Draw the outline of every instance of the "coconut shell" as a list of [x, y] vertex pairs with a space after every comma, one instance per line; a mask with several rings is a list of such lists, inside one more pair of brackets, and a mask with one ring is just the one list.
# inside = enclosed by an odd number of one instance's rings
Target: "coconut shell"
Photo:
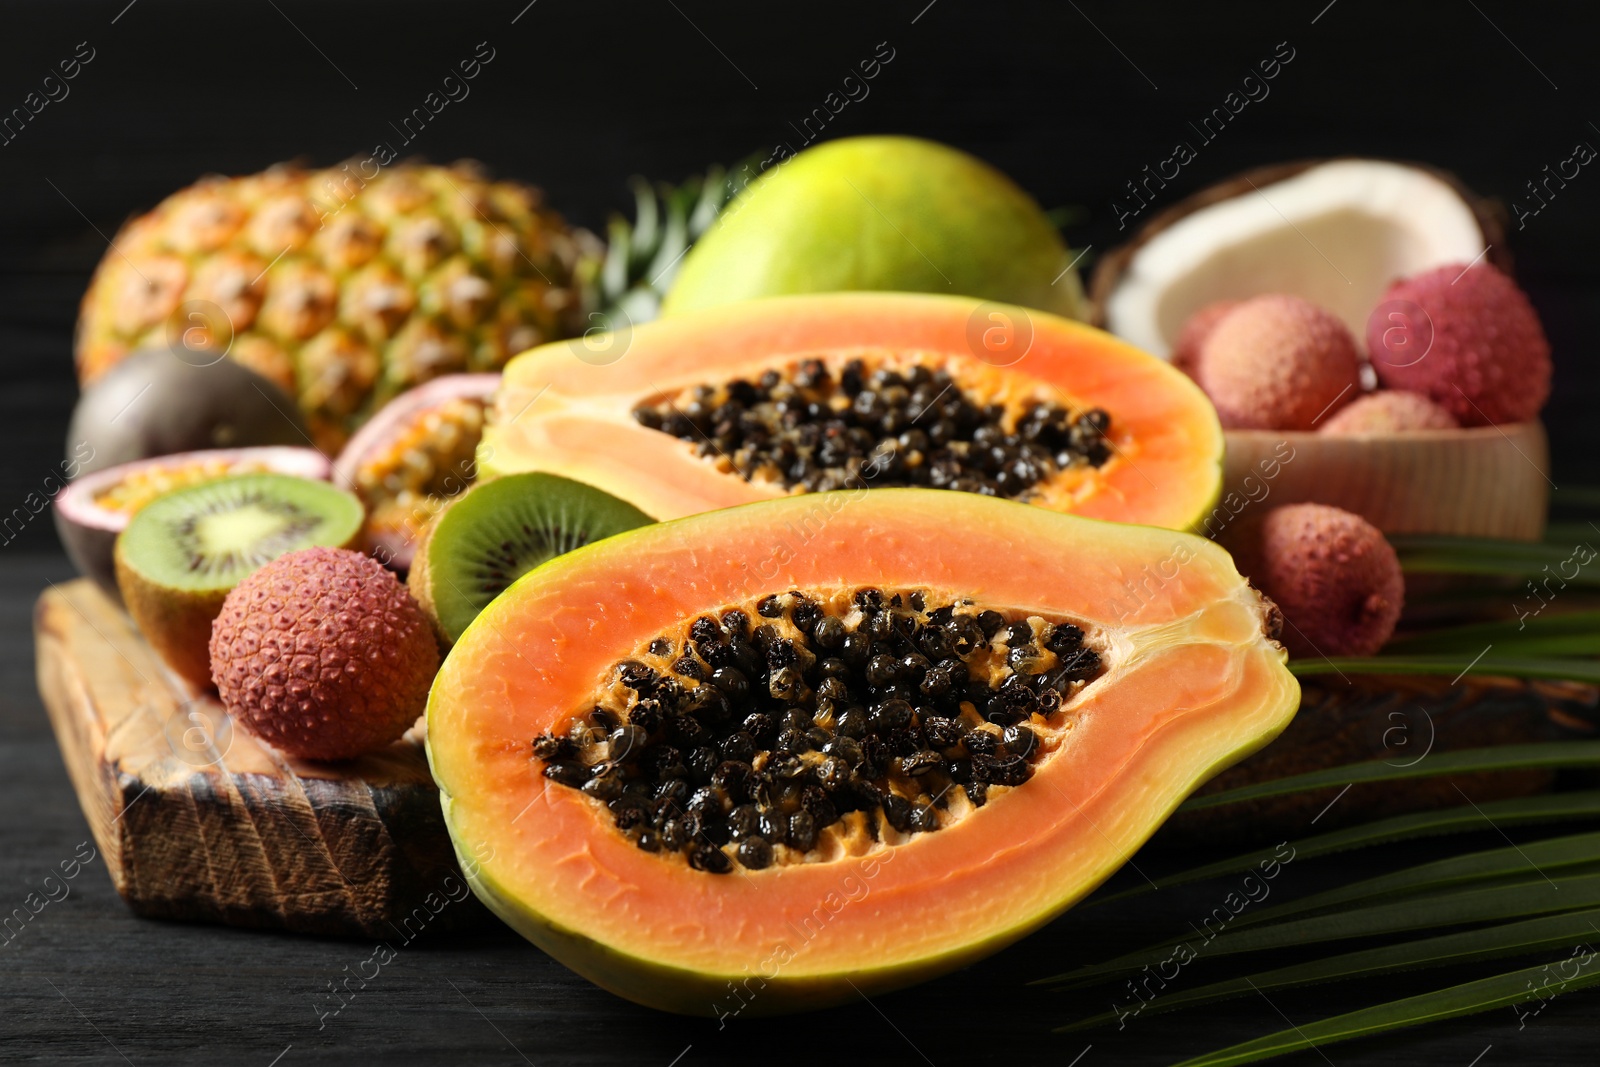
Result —
[[[1299, 160], [1256, 167], [1205, 188], [1156, 213], [1140, 226], [1132, 238], [1099, 258], [1092, 272], [1088, 293], [1091, 324], [1104, 328], [1106, 303], [1138, 249], [1170, 226], [1196, 211], [1294, 177], [1311, 168], [1323, 164], [1371, 157], [1340, 156]], [[1489, 247], [1487, 259], [1507, 274], [1512, 274], [1512, 260], [1505, 239], [1509, 216], [1501, 201], [1477, 195], [1453, 174], [1430, 165], [1404, 160], [1393, 161], [1429, 174], [1453, 188], [1469, 206]]]
[[[1262, 491], [1261, 468], [1290, 447], [1297, 457], [1269, 487], [1273, 504], [1311, 501], [1337, 506], [1360, 514], [1386, 533], [1425, 533], [1535, 540], [1543, 534], [1548, 498], [1548, 451], [1543, 426], [1531, 421], [1506, 427], [1342, 438], [1306, 433], [1262, 431], [1228, 431], [1224, 502], [1249, 500]], [[1194, 193], [1150, 217], [1128, 241], [1098, 260], [1089, 285], [1091, 323], [1104, 328], [1107, 301], [1139, 248], [1192, 212], [1294, 177], [1317, 165], [1364, 157], [1345, 156], [1308, 159], [1253, 168]], [[1504, 239], [1509, 217], [1502, 202], [1475, 194], [1453, 174], [1430, 165], [1399, 160], [1448, 184], [1467, 202], [1490, 248], [1486, 258], [1509, 275], [1513, 265]]]

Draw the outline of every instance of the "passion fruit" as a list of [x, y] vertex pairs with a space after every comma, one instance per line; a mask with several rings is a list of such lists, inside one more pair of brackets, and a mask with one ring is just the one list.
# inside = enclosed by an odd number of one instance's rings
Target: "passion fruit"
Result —
[[56, 496], [53, 515], [59, 538], [76, 568], [115, 600], [121, 599], [115, 576], [113, 557], [115, 541], [137, 511], [163, 493], [234, 474], [269, 472], [327, 481], [332, 468], [326, 457], [311, 448], [259, 447], [182, 453], [145, 459], [81, 475]]
[[293, 399], [271, 381], [236, 362], [204, 352], [145, 349], [124, 358], [84, 390], [74, 410], [68, 433], [68, 452], [78, 456], [86, 446], [93, 456], [81, 469], [88, 473], [152, 457], [200, 451], [265, 446], [307, 446], [311, 441], [307, 427]]
[[334, 481], [360, 496], [369, 513], [363, 536], [365, 547], [383, 562], [400, 570], [409, 568], [423, 531], [444, 506], [474, 483], [477, 476], [476, 451], [483, 435], [487, 408], [500, 382], [500, 374], [468, 374], [441, 377], [393, 399], [352, 438], [334, 464]]

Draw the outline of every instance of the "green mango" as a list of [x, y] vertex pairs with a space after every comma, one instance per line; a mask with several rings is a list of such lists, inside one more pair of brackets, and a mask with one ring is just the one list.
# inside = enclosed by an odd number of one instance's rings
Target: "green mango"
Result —
[[1082, 288], [1066, 244], [1033, 199], [1000, 171], [961, 151], [926, 140], [897, 136], [846, 138], [818, 145], [768, 169], [727, 206], [716, 224], [690, 250], [662, 306], [664, 316], [769, 295], [855, 290], [888, 290], [967, 295], [1037, 308], [1079, 319], [1084, 313]]

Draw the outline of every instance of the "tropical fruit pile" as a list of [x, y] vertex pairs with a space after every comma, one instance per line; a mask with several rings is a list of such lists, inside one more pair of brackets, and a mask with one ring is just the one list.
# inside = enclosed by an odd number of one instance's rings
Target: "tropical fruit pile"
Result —
[[[609, 250], [544, 207], [537, 192], [466, 169], [404, 165], [352, 185], [346, 172], [288, 170], [201, 182], [128, 226], [85, 298], [78, 353], [85, 389], [72, 437], [91, 457], [57, 504], [57, 524], [78, 565], [124, 604], [153, 647], [194, 690], [214, 689], [237, 723], [293, 759], [339, 761], [384, 749], [426, 719], [428, 754], [448, 825], [477, 894], [511, 926], [600, 986], [671, 1011], [713, 1014], [727, 984], [761, 972], [756, 1014], [816, 1007], [949, 972], [1026, 934], [1095, 889], [1197, 786], [1274, 738], [1299, 707], [1293, 656], [1373, 656], [1396, 633], [1406, 594], [1398, 554], [1374, 522], [1325, 503], [1262, 506], [1221, 531], [1209, 528], [1224, 493], [1225, 429], [1391, 438], [1533, 419], [1549, 391], [1549, 350], [1530, 303], [1498, 267], [1474, 262], [1475, 209], [1439, 176], [1370, 161], [1288, 172], [1290, 216], [1310, 231], [1349, 214], [1350, 182], [1365, 181], [1362, 203], [1430, 194], [1426, 247], [1398, 247], [1384, 218], [1348, 231], [1368, 273], [1404, 268], [1363, 290], [1371, 326], [1354, 332], [1349, 294], [1262, 288], [1279, 270], [1240, 270], [1217, 292], [1216, 262], [1297, 254], [1254, 210], [1216, 198], [1109, 260], [1119, 274], [1088, 308], [1057, 229], [1011, 180], [962, 152], [905, 137], [828, 143], [751, 182], [710, 180], [641, 196], [638, 224], [612, 223]], [[827, 937], [794, 938], [843, 875], [873, 880], [873, 907], [830, 909]], [[1094, 312], [1123, 337], [1072, 320]]]
[[1353, 511], [1389, 534], [1539, 540], [1549, 503], [1548, 443], [1538, 415], [1551, 389], [1551, 353], [1536, 312], [1511, 276], [1501, 207], [1472, 195], [1453, 177], [1421, 166], [1354, 157], [1263, 167], [1219, 183], [1152, 217], [1127, 244], [1097, 262], [1092, 286], [1094, 321], [1189, 372], [1212, 399], [1229, 434], [1223, 505], [1207, 528], [1215, 531], [1263, 493], [1262, 468], [1275, 471], [1268, 488], [1276, 503], [1319, 503]]

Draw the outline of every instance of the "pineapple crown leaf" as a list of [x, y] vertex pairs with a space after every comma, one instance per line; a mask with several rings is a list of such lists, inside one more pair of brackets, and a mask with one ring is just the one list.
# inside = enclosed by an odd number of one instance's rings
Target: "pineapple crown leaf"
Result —
[[675, 185], [663, 182], [654, 184], [636, 175], [629, 183], [635, 200], [633, 221], [618, 213], [609, 218], [604, 252], [591, 256], [580, 272], [585, 287], [585, 307], [606, 317], [635, 324], [656, 317], [662, 297], [670, 286], [686, 253], [717, 221], [725, 207], [757, 176], [761, 156], [758, 152], [730, 169], [717, 164]]

